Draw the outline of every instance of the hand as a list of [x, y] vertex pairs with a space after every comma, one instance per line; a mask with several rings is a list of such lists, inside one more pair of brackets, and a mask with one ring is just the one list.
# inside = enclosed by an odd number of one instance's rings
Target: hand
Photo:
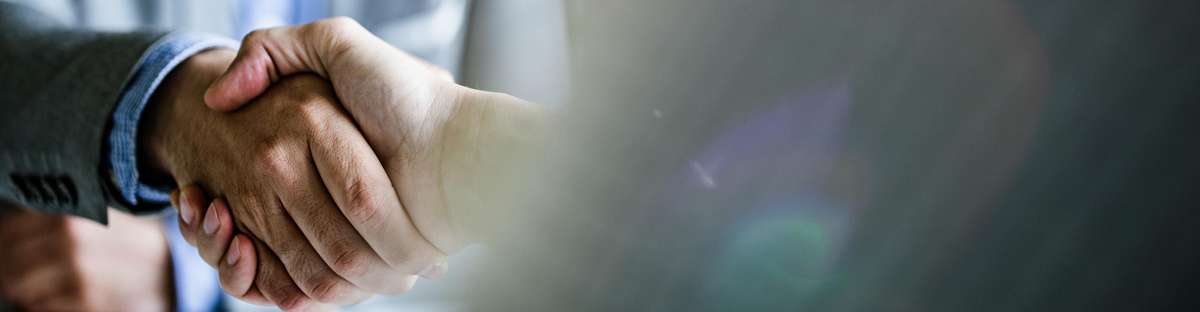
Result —
[[[203, 184], [204, 189], [214, 195], [217, 208], [205, 212], [206, 195], [198, 188], [185, 188], [175, 196], [184, 235], [192, 244], [218, 247], [200, 249], [201, 257], [221, 271], [222, 286], [228, 293], [252, 302], [271, 302], [285, 309], [299, 309], [316, 302], [346, 304], [365, 299], [369, 293], [395, 293], [409, 289], [417, 273], [439, 261], [444, 255], [427, 242], [409, 221], [377, 157], [338, 104], [327, 82], [312, 75], [289, 77], [255, 100], [255, 106], [229, 115], [211, 111], [201, 102], [203, 90], [234, 58], [230, 51], [212, 50], [191, 57], [168, 76], [143, 114], [141, 145], [152, 171], [171, 177], [180, 185]], [[209, 224], [206, 232], [199, 213], [221, 222]], [[376, 240], [384, 232], [391, 234], [386, 241]], [[387, 218], [388, 223], [362, 222]], [[397, 246], [402, 250], [383, 249], [379, 246]]]
[[144, 220], [109, 209], [109, 227], [78, 217], [44, 214], [16, 209], [0, 216], [0, 262], [0, 296], [18, 309], [38, 311], [163, 311], [173, 309], [173, 286], [170, 258], [162, 228], [155, 220]]
[[[233, 110], [262, 93], [282, 77], [296, 73], [314, 73], [330, 80], [342, 105], [349, 111], [382, 162], [406, 212], [421, 234], [442, 251], [451, 253], [505, 226], [503, 209], [517, 184], [514, 177], [527, 168], [521, 166], [540, 133], [543, 114], [533, 106], [507, 95], [474, 90], [455, 84], [447, 73], [392, 47], [348, 18], [334, 18], [300, 26], [276, 28], [256, 31], [247, 36], [233, 65], [206, 91], [205, 98], [210, 107], [225, 111]], [[385, 229], [364, 236], [371, 246], [382, 247], [384, 258], [395, 259], [406, 253], [404, 245], [383, 243], [405, 235], [400, 230], [381, 225], [403, 222], [404, 214], [381, 210], [350, 221], [357, 227]]]

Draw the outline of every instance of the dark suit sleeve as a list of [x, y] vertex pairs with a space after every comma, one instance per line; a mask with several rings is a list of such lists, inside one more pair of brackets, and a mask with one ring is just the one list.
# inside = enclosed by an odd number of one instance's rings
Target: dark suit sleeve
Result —
[[14, 4], [0, 2], [0, 200], [15, 203], [45, 212], [73, 214], [102, 222], [106, 222], [106, 206], [126, 207], [114, 193], [111, 173], [106, 169], [104, 151], [107, 131], [119, 94], [142, 55], [164, 32], [143, 32], [109, 33], [73, 29], [54, 23], [51, 18], [32, 9]]

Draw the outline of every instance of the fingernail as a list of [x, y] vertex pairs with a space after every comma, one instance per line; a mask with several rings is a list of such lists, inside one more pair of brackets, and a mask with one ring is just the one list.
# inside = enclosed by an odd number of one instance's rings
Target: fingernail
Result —
[[204, 232], [210, 235], [215, 233], [219, 226], [219, 222], [216, 211], [215, 200], [209, 207], [204, 220], [203, 225]]
[[448, 264], [444, 261], [440, 261], [426, 267], [417, 274], [420, 276], [427, 279], [435, 279], [443, 275], [447, 270]]
[[231, 266], [237, 263], [240, 253], [240, 245], [239, 240], [235, 238], [231, 244], [227, 252], [226, 257], [226, 263]]
[[186, 189], [181, 191], [179, 202], [180, 215], [185, 224], [191, 224], [194, 217], [193, 215], [194, 209], [190, 200], [191, 196], [188, 196], [190, 192]]
[[179, 207], [179, 200], [178, 202], [179, 194], [179, 190], [177, 189], [171, 191], [169, 199], [170, 200], [170, 204], [175, 207]]

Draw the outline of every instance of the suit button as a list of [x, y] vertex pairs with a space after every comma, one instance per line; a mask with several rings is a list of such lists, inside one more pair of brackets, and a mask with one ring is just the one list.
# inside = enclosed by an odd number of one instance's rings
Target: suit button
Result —
[[56, 203], [60, 205], [66, 205], [69, 201], [68, 195], [66, 194], [65, 187], [63, 187], [61, 181], [62, 177], [61, 176], [57, 177], [44, 177], [43, 180], [45, 185], [51, 192]]
[[29, 203], [39, 203], [53, 205], [64, 205], [76, 206], [78, 202], [78, 194], [77, 189], [70, 177], [65, 175], [53, 176], [11, 174], [10, 179], [20, 192], [24, 200]]
[[16, 174], [10, 174], [10, 179], [14, 185], [16, 185], [20, 192], [23, 198], [27, 202], [36, 202], [41, 200], [31, 184], [30, 177], [22, 175]]
[[57, 183], [64, 193], [64, 197], [63, 204], [69, 204], [73, 207], [78, 206], [78, 194], [72, 179], [68, 176], [63, 175], [57, 177]]
[[54, 193], [50, 190], [50, 186], [47, 184], [48, 180], [41, 176], [29, 176], [28, 179], [31, 182], [29, 183], [38, 195], [39, 202], [46, 204], [52, 204], [56, 199]]

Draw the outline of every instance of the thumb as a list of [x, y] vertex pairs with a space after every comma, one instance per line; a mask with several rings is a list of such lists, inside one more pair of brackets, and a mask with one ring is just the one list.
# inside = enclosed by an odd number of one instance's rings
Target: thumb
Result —
[[273, 83], [283, 76], [298, 73], [311, 72], [329, 79], [326, 75], [320, 53], [325, 52], [325, 46], [306, 37], [310, 32], [303, 31], [303, 25], [256, 30], [247, 35], [243, 41], [238, 53], [228, 69], [211, 84], [204, 94], [204, 101], [210, 108], [220, 111], [228, 111], [235, 110], [262, 93]]
[[209, 86], [204, 95], [204, 101], [209, 108], [220, 111], [231, 111], [237, 109], [245, 103], [261, 94], [278, 76], [274, 63], [267, 52], [259, 44], [253, 44], [248, 38], [243, 44], [237, 56], [226, 71], [222, 74]]

